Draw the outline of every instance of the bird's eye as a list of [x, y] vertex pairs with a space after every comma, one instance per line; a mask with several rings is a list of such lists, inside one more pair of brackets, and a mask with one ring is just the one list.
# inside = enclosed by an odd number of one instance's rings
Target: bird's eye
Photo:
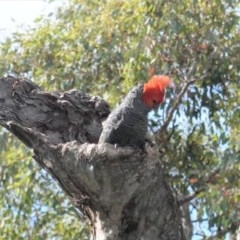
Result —
[[151, 101], [154, 103], [152, 104], [156, 104], [157, 101], [155, 100]]

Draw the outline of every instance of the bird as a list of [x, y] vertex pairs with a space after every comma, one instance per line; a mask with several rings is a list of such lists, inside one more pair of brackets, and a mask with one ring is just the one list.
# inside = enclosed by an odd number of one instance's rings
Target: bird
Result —
[[174, 84], [172, 80], [168, 76], [164, 75], [154, 75], [144, 84], [139, 84], [131, 89], [127, 96], [123, 100], [120, 105], [113, 110], [108, 117], [103, 123], [103, 128], [98, 143], [108, 143], [116, 145], [122, 147], [128, 146], [136, 148], [145, 149], [145, 141], [148, 128], [148, 113], [153, 109], [157, 109], [164, 100], [166, 87], [170, 87], [174, 88]]

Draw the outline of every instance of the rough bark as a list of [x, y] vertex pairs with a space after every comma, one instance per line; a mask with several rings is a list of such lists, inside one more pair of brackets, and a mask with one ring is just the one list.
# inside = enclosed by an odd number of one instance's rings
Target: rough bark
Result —
[[12, 77], [0, 78], [0, 124], [11, 132], [34, 151], [34, 159], [53, 176], [60, 185], [64, 192], [69, 196], [76, 208], [82, 211], [89, 220], [92, 231], [92, 239], [104, 239], [118, 240], [122, 239], [165, 240], [181, 240], [185, 239], [182, 229], [180, 211], [172, 192], [165, 180], [159, 159], [157, 149], [149, 148], [146, 155], [135, 149], [128, 147], [122, 148], [107, 144], [96, 144], [101, 131], [101, 123], [109, 113], [109, 108], [105, 101], [97, 97], [93, 97], [81, 92], [74, 90], [62, 93], [52, 92], [45, 92], [33, 83], [24, 79], [17, 79]]

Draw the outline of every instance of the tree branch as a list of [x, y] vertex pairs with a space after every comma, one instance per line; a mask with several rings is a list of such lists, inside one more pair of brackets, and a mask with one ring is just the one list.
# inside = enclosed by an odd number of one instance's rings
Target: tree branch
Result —
[[226, 235], [228, 233], [235, 233], [237, 230], [239, 226], [239, 222], [237, 223], [230, 223], [232, 224], [224, 229], [220, 229], [216, 231], [218, 232], [213, 236], [208, 237], [205, 239], [210, 240], [214, 240], [219, 239]]
[[178, 203], [180, 206], [185, 204], [186, 203], [187, 203], [196, 198], [198, 194], [199, 194], [203, 191], [204, 191], [203, 187], [202, 189], [200, 189], [191, 194], [188, 195], [183, 197], [182, 198], [178, 200]]
[[93, 97], [81, 92], [74, 90], [62, 93], [50, 92], [44, 92], [32, 82], [11, 77], [0, 78], [0, 123], [34, 151], [34, 159], [53, 176], [73, 203], [90, 221], [92, 233], [92, 239], [107, 239], [116, 240], [125, 239], [129, 240], [144, 239], [181, 240], [185, 239], [182, 229], [179, 208], [171, 190], [165, 180], [159, 159], [158, 150], [149, 148], [146, 156], [142, 156], [138, 150], [129, 147], [117, 148], [110, 144], [97, 144], [101, 129], [101, 123], [109, 113], [108, 105], [101, 98]]
[[159, 131], [159, 135], [160, 134], [166, 130], [169, 124], [173, 117], [173, 115], [176, 109], [177, 109], [181, 102], [183, 96], [187, 90], [190, 85], [191, 84], [196, 80], [192, 80], [192, 81], [185, 82], [181, 90], [178, 94], [174, 101], [174, 102], [169, 112], [168, 113], [166, 118]]
[[158, 132], [158, 135], [161, 136], [165, 133], [167, 128], [173, 117], [174, 113], [180, 104], [182, 100], [183, 95], [185, 94], [191, 84], [195, 83], [195, 82], [203, 79], [208, 76], [210, 68], [211, 68], [211, 63], [214, 55], [214, 51], [209, 57], [209, 59], [206, 63], [206, 65], [203, 70], [201, 76], [197, 77], [199, 78], [193, 77], [195, 74], [197, 66], [197, 63], [195, 62], [190, 63], [185, 69], [187, 69], [187, 72], [183, 72], [183, 70], [181, 69], [179, 69], [180, 74], [179, 74], [183, 80], [183, 86], [182, 86], [180, 91], [174, 100], [174, 101], [171, 108], [168, 113], [166, 118]]

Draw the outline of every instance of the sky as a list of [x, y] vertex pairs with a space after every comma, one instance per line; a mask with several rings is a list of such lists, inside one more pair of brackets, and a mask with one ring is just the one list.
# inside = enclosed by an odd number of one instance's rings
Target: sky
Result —
[[[23, 25], [27, 26], [28, 25], [34, 25], [33, 20], [42, 14], [46, 14], [50, 12], [54, 7], [54, 5], [52, 4], [47, 3], [47, 1], [41, 0], [0, 0], [0, 42], [4, 40], [6, 37], [10, 37], [12, 33]], [[194, 237], [193, 240], [197, 240], [202, 238], [200, 238]]]
[[0, 0], [0, 42], [6, 38], [6, 37], [10, 36], [12, 32], [22, 25], [32, 25], [35, 18], [37, 18], [39, 15], [44, 14], [50, 11], [50, 4], [43, 0]]
[[[23, 25], [27, 26], [28, 25], [33, 25], [34, 23], [34, 19], [41, 15], [42, 14], [47, 14], [53, 9], [54, 5], [52, 5], [43, 0], [0, 0], [0, 42], [4, 40], [7, 37], [11, 37], [11, 34], [19, 28], [22, 28]], [[192, 239], [195, 240], [200, 239], [196, 237]]]

